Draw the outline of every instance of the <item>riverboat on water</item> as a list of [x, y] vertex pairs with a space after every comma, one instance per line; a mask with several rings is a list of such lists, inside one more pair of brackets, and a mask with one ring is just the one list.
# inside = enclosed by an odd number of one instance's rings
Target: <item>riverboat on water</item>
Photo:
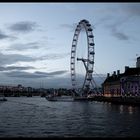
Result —
[[7, 99], [3, 97], [4, 98], [0, 98], [0, 101], [7, 101]]
[[71, 96], [64, 96], [66, 95], [59, 96], [55, 96], [49, 95], [45, 97], [48, 101], [73, 101], [73, 97]]
[[86, 97], [82, 96], [69, 96], [63, 95], [59, 96], [55, 94], [51, 94], [45, 97], [48, 101], [91, 101], [95, 98], [92, 96], [84, 96]]
[[55, 90], [54, 89], [53, 93], [50, 94], [44, 97], [49, 101], [73, 101], [73, 97], [71, 96], [66, 95], [62, 95], [58, 94], [59, 93]]

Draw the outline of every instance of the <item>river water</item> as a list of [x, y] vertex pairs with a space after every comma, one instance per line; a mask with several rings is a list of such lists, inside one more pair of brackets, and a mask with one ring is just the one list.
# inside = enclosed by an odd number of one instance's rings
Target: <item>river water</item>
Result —
[[0, 137], [33, 137], [31, 138], [40, 137], [98, 137], [140, 137], [140, 107], [135, 106], [121, 105], [117, 105], [109, 103], [99, 102], [94, 101], [84, 102], [72, 102], [74, 101], [64, 102], [63, 101], [55, 102], [47, 101], [45, 98], [37, 96], [35, 97], [7, 97], [8, 101], [0, 103]]

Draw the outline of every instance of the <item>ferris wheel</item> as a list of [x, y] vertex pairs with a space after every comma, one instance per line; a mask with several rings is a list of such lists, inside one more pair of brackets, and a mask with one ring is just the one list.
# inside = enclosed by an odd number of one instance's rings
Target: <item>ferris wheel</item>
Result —
[[[71, 68], [71, 78], [72, 84], [74, 91], [80, 95], [87, 93], [88, 93], [93, 82], [93, 76], [92, 78], [94, 63], [94, 53], [95, 55], [94, 48], [94, 37], [92, 31], [94, 30], [91, 27], [91, 25], [88, 20], [82, 19], [78, 24], [75, 30], [72, 42], [71, 53], [70, 70]], [[78, 56], [77, 54], [78, 52], [77, 45], [79, 41], [78, 39], [79, 39], [80, 32], [82, 32], [83, 30], [86, 34], [86, 45], [85, 47], [87, 51], [84, 53], [86, 53], [84, 57], [82, 56]], [[77, 76], [78, 74], [76, 72], [77, 62], [83, 63], [81, 64], [84, 65], [85, 72], [81, 87], [77, 87], [78, 83]], [[84, 48], [79, 48], [82, 49]]]

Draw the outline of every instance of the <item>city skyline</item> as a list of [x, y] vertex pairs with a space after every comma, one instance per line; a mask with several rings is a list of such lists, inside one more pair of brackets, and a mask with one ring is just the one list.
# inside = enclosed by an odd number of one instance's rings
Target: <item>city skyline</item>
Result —
[[21, 3], [1, 3], [0, 6], [0, 46], [0, 84], [21, 84], [25, 86], [40, 87], [44, 87], [48, 88], [53, 87], [59, 88], [72, 87], [71, 83], [70, 68], [70, 56], [73, 34], [78, 22], [83, 19], [87, 19], [93, 27], [93, 31], [95, 46], [95, 59], [94, 70], [95, 72], [104, 76], [108, 73], [113, 73], [113, 71], [120, 70], [120, 72], [124, 72], [124, 66], [136, 67], [136, 58], [140, 56], [139, 39], [140, 30], [138, 27], [140, 20], [140, 3]]

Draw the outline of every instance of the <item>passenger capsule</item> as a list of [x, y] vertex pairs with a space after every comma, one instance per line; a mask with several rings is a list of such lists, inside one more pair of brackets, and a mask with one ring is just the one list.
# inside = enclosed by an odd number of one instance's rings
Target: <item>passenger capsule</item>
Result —
[[94, 61], [91, 61], [88, 63], [93, 64], [94, 64]]
[[90, 38], [91, 38], [95, 37], [92, 35], [87, 36]]
[[86, 24], [88, 27], [92, 25], [88, 23], [89, 24]]
[[87, 24], [90, 22], [86, 20], [84, 22]]
[[76, 31], [79, 31], [79, 28], [76, 28]]
[[86, 22], [88, 21], [84, 19], [82, 20], [80, 21], [82, 22]]
[[95, 44], [94, 43], [90, 43], [89, 45], [94, 46]]
[[92, 73], [94, 71], [92, 70], [88, 70], [89, 73]]
[[91, 52], [89, 53], [94, 55], [95, 53], [96, 52]]
[[77, 28], [80, 28], [80, 25], [77, 25]]
[[88, 31], [92, 31], [92, 28], [89, 28]]

